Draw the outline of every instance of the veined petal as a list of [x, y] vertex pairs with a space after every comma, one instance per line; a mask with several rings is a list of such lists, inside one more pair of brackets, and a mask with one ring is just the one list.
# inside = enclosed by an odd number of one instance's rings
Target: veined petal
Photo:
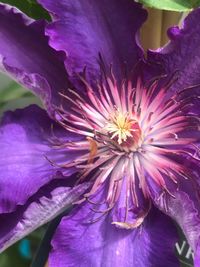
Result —
[[[31, 196], [41, 187], [57, 176], [60, 169], [52, 164], [49, 160], [56, 160], [57, 163], [67, 162], [67, 158], [73, 159], [72, 158], [76, 157], [76, 153], [70, 152], [70, 157], [66, 152], [53, 149], [50, 139], [52, 136], [52, 125], [54, 125], [55, 134], [62, 135], [63, 130], [52, 122], [45, 111], [36, 106], [31, 106], [22, 110], [18, 110], [14, 112], [7, 112], [3, 119], [0, 129], [0, 145], [1, 149], [0, 164], [0, 213], [11, 212], [16, 208], [16, 205], [23, 205], [27, 200]], [[69, 168], [62, 173], [66, 176], [71, 175], [74, 171], [73, 169]], [[77, 135], [69, 136], [65, 130], [65, 140], [73, 140]]]
[[77, 200], [81, 194], [83, 194], [89, 185], [90, 184], [85, 183], [85, 184], [80, 185], [73, 188], [60, 186], [56, 188], [52, 189], [51, 184], [46, 186], [42, 188], [41, 192], [36, 193], [23, 207], [18, 207], [16, 211], [12, 213], [0, 215], [0, 226], [1, 230], [0, 237], [0, 252], [1, 252], [36, 229], [37, 228], [51, 220], [63, 212], [67, 210], [73, 202]]
[[174, 252], [175, 244], [177, 240], [177, 235], [175, 226], [169, 218], [157, 210], [157, 211], [153, 208], [144, 223], [139, 228], [132, 230], [121, 229], [112, 224], [111, 218], [109, 215], [105, 218], [92, 223], [90, 221], [96, 214], [90, 210], [90, 204], [84, 204], [83, 206], [76, 209], [70, 215], [63, 218], [55, 234], [52, 244], [52, 249], [50, 256], [49, 263], [50, 267], [63, 267], [67, 266], [76, 267], [74, 266], [86, 267], [90, 266], [95, 267], [105, 266], [103, 267], [119, 266], [128, 267], [132, 266], [145, 267], [159, 267], [180, 266]]
[[121, 69], [125, 62], [128, 70], [132, 69], [135, 63], [144, 55], [138, 42], [138, 31], [146, 16], [145, 10], [139, 5], [130, 0], [111, 0], [91, 1], [85, 0], [84, 2], [79, 0], [76, 1], [72, 0], [57, 1], [51, 0], [38, 0], [46, 9], [52, 13], [54, 22], [46, 27], [46, 33], [50, 38], [50, 45], [57, 50], [65, 51], [67, 57], [65, 63], [67, 69], [70, 75], [74, 75], [73, 78], [77, 79], [77, 73], [82, 72], [85, 66], [91, 82], [99, 78], [100, 72], [98, 58], [100, 53], [107, 64], [112, 64], [113, 69], [119, 78], [121, 74]]
[[44, 21], [35, 21], [29, 18], [15, 8], [4, 4], [0, 4], [0, 66], [1, 71], [5, 71], [9, 75], [27, 88], [31, 90], [39, 96], [47, 107], [49, 112], [53, 113], [52, 103], [58, 105], [59, 101], [60, 101], [58, 92], [62, 91], [68, 88], [69, 85], [66, 71], [64, 65], [64, 55], [53, 50], [48, 44], [48, 39], [44, 33], [44, 28], [46, 24]]

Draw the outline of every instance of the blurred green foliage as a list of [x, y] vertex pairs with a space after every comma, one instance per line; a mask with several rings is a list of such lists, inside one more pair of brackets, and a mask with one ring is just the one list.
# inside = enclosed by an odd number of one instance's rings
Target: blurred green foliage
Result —
[[21, 253], [20, 248], [21, 244], [19, 243], [22, 241], [17, 242], [16, 244], [9, 248], [4, 252], [0, 254], [0, 267], [29, 267], [34, 256], [38, 248], [38, 244], [39, 244], [45, 232], [46, 226], [44, 226], [35, 231], [27, 237], [27, 239], [30, 243], [30, 255], [29, 255], [26, 257]]
[[0, 2], [9, 4], [16, 7], [22, 11], [29, 16], [35, 19], [39, 19], [43, 18], [49, 20], [50, 20], [50, 17], [48, 13], [45, 9], [43, 9], [41, 5], [38, 4], [36, 0], [1, 0]]
[[[0, 118], [6, 110], [14, 110], [18, 108], [23, 108], [31, 104], [36, 104], [42, 107], [42, 104], [40, 100], [30, 92], [26, 89], [22, 87], [15, 82], [14, 81], [10, 81], [8, 84], [3, 87], [0, 86]], [[0, 80], [3, 79], [2, 76], [0, 76]]]
[[138, 1], [148, 7], [164, 10], [175, 11], [179, 12], [183, 12], [191, 10], [200, 6], [200, 0], [140, 0]]

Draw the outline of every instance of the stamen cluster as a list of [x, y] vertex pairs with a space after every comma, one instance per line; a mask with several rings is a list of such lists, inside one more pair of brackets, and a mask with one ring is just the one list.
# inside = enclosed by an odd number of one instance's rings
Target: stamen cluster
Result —
[[[139, 196], [142, 193], [144, 199], [149, 203], [151, 198], [151, 184], [153, 184], [163, 192], [167, 192], [173, 196], [168, 187], [168, 180], [176, 184], [179, 177], [188, 177], [188, 173], [184, 166], [172, 159], [174, 155], [187, 153], [184, 148], [187, 145], [192, 143], [195, 139], [188, 137], [181, 137], [181, 133], [188, 127], [193, 127], [194, 120], [183, 114], [184, 103], [176, 102], [176, 95], [168, 99], [167, 96], [168, 85], [164, 86], [158, 89], [158, 84], [157, 80], [146, 86], [143, 85], [141, 79], [138, 79], [135, 88], [130, 81], [125, 81], [119, 86], [114, 78], [107, 77], [105, 82], [97, 84], [95, 90], [83, 79], [86, 89], [87, 95], [81, 96], [69, 89], [70, 95], [62, 95], [67, 101], [71, 102], [71, 110], [67, 111], [63, 108], [58, 109], [59, 114], [62, 119], [59, 121], [65, 129], [79, 134], [84, 137], [83, 141], [66, 143], [64, 146], [71, 150], [83, 151], [82, 156], [75, 160], [62, 166], [65, 167], [75, 167], [81, 172], [80, 182], [88, 178], [93, 181], [93, 185], [90, 190], [84, 197], [89, 200], [105, 185], [106, 196], [105, 201], [108, 207], [107, 211], [113, 208], [120, 198], [126, 199], [124, 204], [126, 211], [123, 221], [116, 222], [120, 227], [131, 228], [138, 226], [138, 220], [131, 222], [128, 221], [128, 214], [132, 212], [141, 205]], [[146, 216], [146, 211], [144, 211], [142, 217]], [[125, 197], [121, 195], [123, 190]], [[139, 221], [142, 222], [141, 218], [140, 216]]]

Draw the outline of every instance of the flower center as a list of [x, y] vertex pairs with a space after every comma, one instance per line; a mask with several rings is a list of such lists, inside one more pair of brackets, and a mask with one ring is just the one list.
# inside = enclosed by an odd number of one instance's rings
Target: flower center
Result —
[[[144, 86], [139, 78], [134, 88], [129, 80], [118, 85], [114, 77], [107, 77], [105, 81], [96, 85], [95, 92], [85, 80], [86, 94], [80, 95], [69, 89], [70, 96], [61, 94], [70, 104], [71, 109], [65, 110], [61, 107], [58, 111], [60, 118], [59, 123], [67, 130], [82, 136], [80, 141], [69, 142], [57, 147], [66, 149], [72, 153], [72, 161], [61, 166], [67, 168], [72, 167], [77, 169], [79, 173], [79, 182], [86, 180], [93, 181], [91, 188], [84, 196], [90, 203], [103, 189], [103, 199], [100, 203], [105, 203], [107, 209], [99, 211], [102, 215], [115, 207], [117, 212], [115, 225], [125, 228], [133, 228], [141, 224], [148, 212], [154, 188], [160, 193], [167, 193], [173, 196], [170, 189], [176, 187], [180, 178], [190, 177], [185, 167], [180, 163], [183, 155], [192, 155], [184, 148], [194, 143], [194, 138], [184, 136], [184, 129], [197, 127], [198, 120], [191, 116], [185, 116], [183, 111], [187, 102], [176, 100], [177, 95], [170, 99], [166, 93], [167, 87], [161, 87], [157, 82]], [[73, 156], [78, 152], [79, 157], [74, 160]], [[173, 160], [180, 156], [180, 160]], [[136, 212], [138, 216], [134, 217]]]
[[135, 119], [127, 112], [123, 113], [122, 111], [118, 110], [116, 110], [112, 115], [111, 113], [110, 119], [107, 123], [104, 129], [108, 134], [112, 140], [116, 141], [120, 146], [122, 148], [126, 148], [132, 151], [136, 150], [139, 145], [139, 142], [141, 138], [141, 130], [138, 123], [136, 119]]

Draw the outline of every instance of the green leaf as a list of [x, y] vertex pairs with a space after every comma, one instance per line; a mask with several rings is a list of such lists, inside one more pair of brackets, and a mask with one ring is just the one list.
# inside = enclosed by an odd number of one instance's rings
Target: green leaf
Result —
[[0, 2], [9, 4], [16, 7], [22, 11], [30, 17], [34, 18], [35, 19], [39, 19], [43, 18], [49, 20], [50, 20], [50, 17], [48, 13], [45, 9], [41, 8], [43, 7], [37, 3], [36, 0], [1, 0]]
[[[0, 267], [26, 267], [30, 266], [31, 262], [31, 257], [30, 259], [24, 258], [20, 251], [19, 247], [20, 241], [15, 244], [2, 253], [0, 255]], [[32, 259], [38, 247], [38, 245], [41, 241], [42, 237], [43, 237], [46, 230], [47, 226], [42, 226], [44, 227], [41, 227], [25, 238], [30, 241], [31, 249], [31, 253]]]
[[30, 265], [30, 261], [27, 260], [21, 257], [19, 251], [18, 247], [18, 243], [8, 249], [4, 253], [0, 254], [0, 266], [3, 267], [11, 267], [13, 266], [26, 267]]
[[4, 112], [17, 109], [19, 108], [23, 108], [32, 104], [35, 104], [41, 107], [42, 107], [42, 105], [39, 99], [34, 96], [28, 96], [24, 97], [21, 97], [10, 101], [5, 103], [6, 104], [0, 105], [0, 118], [1, 118]]
[[0, 74], [0, 118], [2, 114], [2, 113], [8, 110], [13, 110], [17, 108], [22, 108], [28, 105], [32, 104], [36, 104], [42, 106], [41, 101], [34, 95], [29, 91], [6, 76], [2, 74]]
[[27, 90], [23, 88], [19, 85], [14, 82], [11, 81], [9, 84], [2, 89], [0, 91], [0, 106], [3, 103], [19, 98], [23, 96], [27, 96], [27, 93], [30, 94]]
[[188, 11], [199, 6], [200, 6], [200, 0], [139, 0], [139, 2], [147, 6], [148, 7], [150, 7], [163, 10], [177, 11], [179, 12]]
[[29, 91], [18, 84], [14, 81], [2, 74], [0, 74], [0, 118], [5, 111], [10, 110], [14, 110], [18, 108], [23, 108], [31, 104], [35, 104], [41, 106], [42, 108], [42, 104], [39, 98], [38, 98]]

